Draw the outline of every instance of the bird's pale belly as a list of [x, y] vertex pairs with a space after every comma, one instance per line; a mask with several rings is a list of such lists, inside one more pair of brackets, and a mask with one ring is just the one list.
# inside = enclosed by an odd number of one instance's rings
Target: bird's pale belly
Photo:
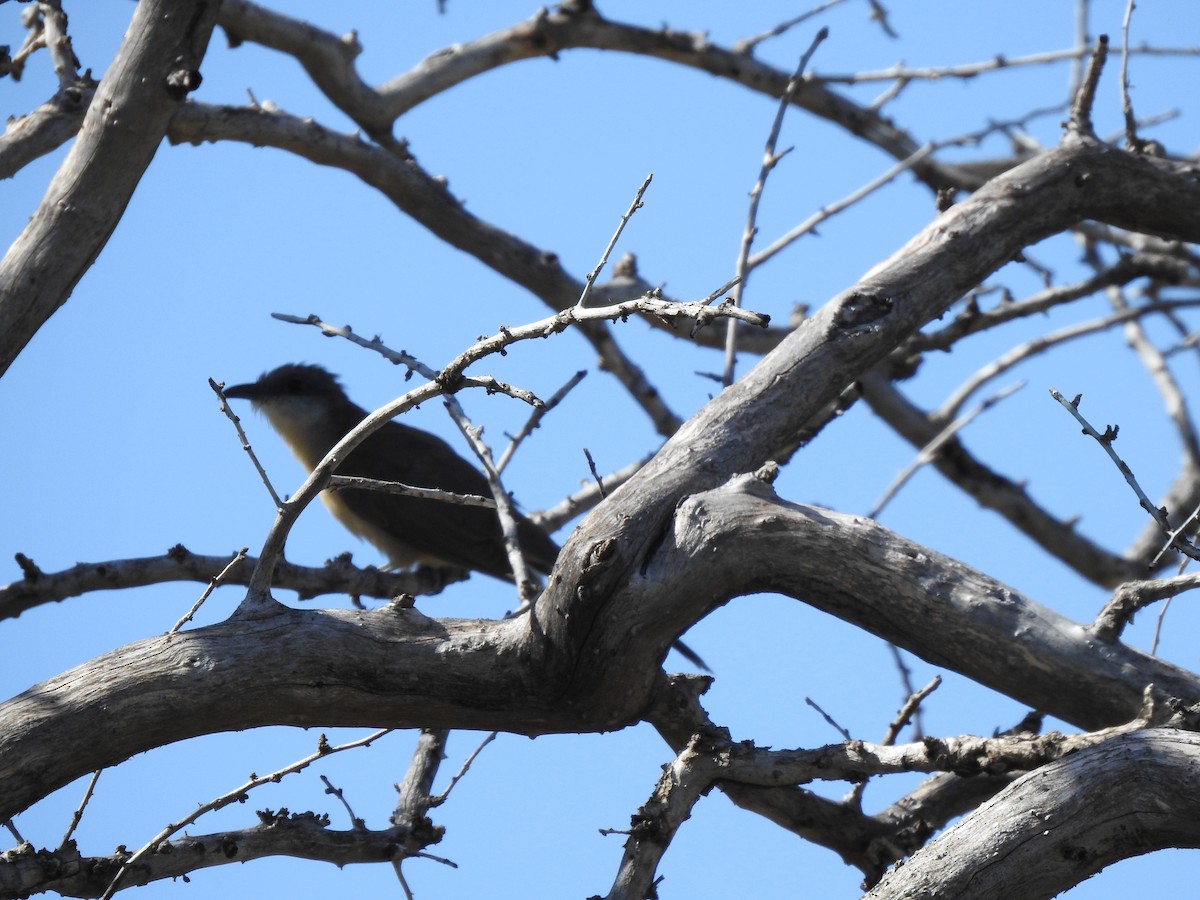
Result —
[[419, 564], [434, 566], [448, 566], [453, 564], [434, 556], [419, 551], [354, 513], [340, 498], [337, 491], [323, 490], [320, 495], [322, 501], [334, 516], [351, 532], [375, 546], [388, 560], [387, 569], [407, 569]]

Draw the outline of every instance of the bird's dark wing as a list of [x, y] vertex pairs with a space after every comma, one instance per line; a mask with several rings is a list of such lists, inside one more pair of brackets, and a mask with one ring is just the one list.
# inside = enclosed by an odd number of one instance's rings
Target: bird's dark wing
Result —
[[[377, 525], [395, 543], [411, 548], [417, 561], [436, 561], [511, 579], [511, 570], [495, 510], [359, 489], [339, 489], [337, 497], [354, 515]], [[412, 486], [434, 488], [455, 493], [492, 496], [487, 479], [440, 438], [393, 421], [354, 450], [337, 471], [341, 474], [401, 481]], [[542, 530], [523, 516], [518, 517], [518, 535], [528, 563], [538, 571], [549, 572], [560, 549]], [[388, 552], [388, 548], [370, 534], [354, 528]]]

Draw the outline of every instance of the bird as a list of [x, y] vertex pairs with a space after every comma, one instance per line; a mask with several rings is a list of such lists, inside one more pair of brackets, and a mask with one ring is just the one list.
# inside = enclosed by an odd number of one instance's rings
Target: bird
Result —
[[[513, 575], [496, 510], [357, 488], [321, 491], [322, 502], [349, 531], [373, 544], [387, 559], [389, 568], [406, 569], [418, 564], [474, 570], [511, 582]], [[255, 382], [235, 385], [224, 390], [226, 398], [250, 400], [252, 407], [263, 414], [310, 473], [342, 438], [369, 414], [350, 400], [335, 376], [318, 365], [286, 364], [265, 373]], [[494, 498], [488, 480], [440, 437], [393, 420], [383, 425], [346, 456], [335, 474], [401, 482], [410, 486]], [[528, 566], [542, 574], [550, 574], [560, 548], [543, 529], [523, 515], [516, 513], [518, 540]]]
[[[505, 580], [514, 580], [498, 517], [493, 509], [356, 488], [321, 491], [322, 502], [349, 531], [373, 544], [388, 560], [388, 567], [406, 569], [418, 564], [474, 570]], [[249, 400], [254, 408], [263, 414], [310, 473], [336, 444], [369, 414], [350, 400], [335, 375], [317, 365], [285, 364], [261, 375], [257, 381], [224, 388], [225, 398]], [[456, 493], [495, 498], [486, 478], [442, 439], [422, 430], [390, 420], [349, 453], [334, 474], [366, 477]], [[515, 511], [519, 546], [529, 567], [545, 576], [551, 572], [560, 548], [539, 525]], [[694, 665], [711, 672], [703, 660], [682, 641], [676, 640], [672, 646]]]

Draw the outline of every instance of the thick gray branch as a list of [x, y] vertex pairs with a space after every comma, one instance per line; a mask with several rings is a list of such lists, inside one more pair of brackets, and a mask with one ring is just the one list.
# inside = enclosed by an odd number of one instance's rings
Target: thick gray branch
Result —
[[984, 899], [1020, 897], [1027, 900], [1053, 897], [1115, 862], [1165, 847], [1200, 847], [1200, 785], [1194, 775], [1200, 760], [1200, 735], [1171, 729], [1154, 729], [1117, 738], [1025, 775], [978, 810], [890, 873], [866, 896], [874, 900], [927, 897]]
[[[1117, 644], [1100, 643], [1079, 626], [936, 554], [894, 538], [873, 523], [787, 506], [759, 496], [749, 518], [715, 513], [720, 495], [694, 497], [761, 463], [768, 448], [786, 445], [804, 423], [921, 326], [1027, 245], [1084, 217], [1200, 240], [1200, 187], [1171, 164], [1080, 141], [1041, 155], [951, 209], [858, 284], [829, 303], [746, 376], [699, 412], [645, 469], [601, 504], [573, 534], [533, 616], [501, 623], [434, 620], [392, 607], [373, 613], [276, 611], [271, 615], [150, 639], [123, 648], [35, 687], [0, 707], [0, 816], [9, 815], [77, 776], [155, 746], [204, 733], [268, 724], [434, 726], [499, 729], [529, 733], [612, 728], [638, 718], [653, 690], [660, 660], [671, 640], [712, 607], [744, 592], [785, 591], [1033, 705], [1090, 728], [1126, 720], [1136, 713], [1146, 683], [1191, 701], [1200, 697], [1200, 679]], [[353, 170], [415, 215], [472, 242], [499, 236], [394, 157], [359, 144]], [[569, 281], [554, 262], [521, 253], [496, 266], [554, 291]], [[309, 146], [327, 162], [345, 165], [345, 144], [317, 141]], [[692, 547], [688, 528], [704, 526]]]
[[[755, 470], [775, 447], [785, 446], [815, 414], [926, 323], [1028, 245], [1086, 218], [1191, 240], [1200, 239], [1200, 184], [1178, 165], [1134, 155], [1089, 141], [1071, 141], [1001, 176], [942, 215], [856, 285], [831, 300], [737, 383], [722, 392], [679, 430], [641, 472], [605, 500], [573, 533], [560, 556], [557, 575], [538, 604], [538, 619], [545, 627], [570, 632], [574, 640], [551, 639], [546, 646], [561, 648], [585, 645], [589, 634], [604, 634], [613, 614], [624, 615], [626, 604], [615, 600], [636, 584], [683, 497], [715, 487], [733, 473]], [[577, 662], [580, 679], [603, 679], [612, 673], [586, 655]]]
[[81, 81], [76, 84], [61, 89], [48, 101], [24, 116], [11, 120], [0, 140], [0, 178], [10, 178], [32, 161], [54, 150], [75, 136], [96, 90], [95, 82]]
[[199, 69], [220, 4], [206, 0], [183, 2], [147, 0], [138, 4], [120, 51], [92, 98], [79, 134], [29, 223], [0, 263], [0, 376], [46, 320], [65, 302], [107, 241], [163, 137], [172, 114], [187, 93], [199, 84]]
[[1145, 686], [1154, 683], [1159, 696], [1173, 696], [1192, 703], [1200, 700], [1200, 676], [1118, 643], [1102, 643], [1085, 627], [1029, 599], [977, 570], [895, 535], [872, 520], [777, 500], [765, 485], [747, 475], [724, 488], [691, 497], [681, 503], [659, 547], [646, 561], [645, 573], [631, 584], [631, 592], [646, 592], [633, 603], [640, 612], [645, 606], [680, 609], [689, 601], [716, 605], [733, 595], [755, 590], [787, 594], [1024, 703], [1089, 730], [1125, 723], [1140, 714]]
[[[156, 746], [197, 735], [273, 724], [461, 727], [529, 733], [606, 730], [640, 718], [658, 685], [656, 664], [687, 625], [735, 595], [765, 590], [787, 593], [1047, 712], [1089, 728], [1124, 722], [1139, 713], [1144, 686], [1190, 701], [1200, 700], [1200, 678], [1119, 644], [1104, 644], [1078, 625], [1022, 597], [982, 574], [887, 532], [875, 522], [780, 502], [757, 480], [746, 476], [721, 489], [690, 498], [678, 507], [642, 572], [618, 592], [592, 633], [582, 636], [525, 616], [500, 623], [430, 618], [395, 603], [375, 612], [275, 610], [267, 615], [148, 639], [123, 647], [34, 687], [0, 707], [0, 818], [13, 814], [73, 778]], [[605, 678], [583, 679], [571, 663], [580, 658]], [[550, 615], [571, 619], [575, 609], [569, 604]], [[582, 646], [556, 646], [552, 640], [578, 639]]]
[[11, 815], [80, 773], [117, 763], [138, 752], [192, 736], [274, 723], [313, 727], [388, 721], [410, 727], [426, 725], [490, 729], [497, 726], [514, 732], [571, 731], [578, 711], [549, 697], [554, 681], [531, 668], [523, 648], [530, 638], [526, 617], [500, 623], [431, 619], [395, 603], [373, 612], [290, 610], [276, 604], [271, 614], [142, 640], [111, 652], [27, 690], [0, 707], [0, 818]]

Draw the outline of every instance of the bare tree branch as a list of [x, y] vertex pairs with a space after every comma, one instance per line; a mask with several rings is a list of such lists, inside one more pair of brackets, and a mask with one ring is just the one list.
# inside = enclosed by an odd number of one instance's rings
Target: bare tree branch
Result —
[[[229, 563], [229, 557], [195, 555], [179, 544], [162, 556], [84, 563], [53, 573], [42, 572], [28, 557], [17, 554], [26, 575], [22, 580], [0, 587], [0, 619], [13, 618], [34, 607], [95, 591], [117, 590], [176, 581], [207, 582]], [[346, 557], [340, 557], [321, 567], [304, 567], [280, 559], [276, 566], [271, 582], [278, 588], [296, 591], [303, 600], [326, 594], [346, 594], [380, 598], [435, 593], [445, 586], [447, 575], [421, 568], [411, 573], [384, 572], [372, 567], [362, 569], [352, 566]], [[223, 584], [246, 586], [258, 560], [253, 557], [245, 557], [225, 577]]]
[[[868, 520], [777, 501], [758, 479], [748, 476], [684, 502], [640, 583], [609, 597], [605, 617], [582, 636], [527, 616], [497, 622], [430, 618], [396, 603], [375, 611], [297, 611], [274, 605], [257, 616], [139, 641], [51, 679], [0, 706], [0, 817], [10, 816], [49, 789], [151, 747], [203, 733], [273, 724], [383, 725], [499, 729], [525, 734], [611, 728], [639, 718], [657, 684], [654, 664], [690, 622], [739, 593], [767, 590], [792, 595], [928, 659], [1082, 727], [1103, 727], [1129, 720], [1142, 708], [1145, 685], [1154, 683], [1156, 695], [1200, 700], [1200, 677], [1121, 645], [1099, 645], [1085, 629], [973, 570], [891, 534]], [[988, 648], [1020, 634], [1021, 653], [996, 655]], [[596, 677], [581, 677], [573, 662], [584, 655]], [[589, 595], [576, 595], [569, 620], [586, 610]], [[100, 726], [114, 715], [127, 725], [118, 731]], [[220, 701], [231, 694], [244, 698], [238, 705]], [[923, 626], [931, 619], [940, 622], [936, 633]], [[188, 714], [164, 715], [166, 705]], [[322, 671], [318, 685], [305, 676]], [[556, 644], [564, 635], [574, 646]]]
[[[1174, 730], [1152, 730], [1121, 737], [1066, 758], [1020, 778], [997, 797], [890, 873], [866, 897], [877, 900], [916, 896], [935, 884], [937, 890], [986, 900], [1019, 896], [1033, 900], [1053, 897], [1114, 862], [1168, 846], [1195, 847], [1200, 841], [1196, 826], [1200, 804], [1194, 781], [1186, 776], [1200, 758], [1200, 735]], [[1054, 852], [1044, 852], [1049, 841]]]
[[[1144, 574], [1144, 566], [1136, 560], [1107, 550], [1075, 530], [1073, 521], [1057, 519], [1033, 500], [1022, 485], [990, 469], [970, 454], [955, 437], [944, 442], [931, 463], [937, 470], [982, 505], [999, 513], [1045, 550], [1081, 574], [1103, 585], [1111, 587]], [[911, 403], [888, 379], [877, 373], [872, 373], [862, 380], [864, 398], [878, 415], [916, 448], [920, 449], [935, 441], [944, 426]]]
[[[1200, 509], [1200, 444], [1171, 355], [1200, 348], [1193, 312], [1199, 287], [1200, 199], [1195, 158], [1177, 159], [1139, 136], [1127, 88], [1129, 9], [1122, 39], [1127, 148], [1094, 134], [1108, 101], [1098, 90], [1108, 39], [1088, 50], [1088, 0], [1077, 2], [1077, 44], [1068, 51], [942, 67], [896, 67], [839, 78], [795, 77], [753, 56], [757, 42], [796, 26], [807, 14], [726, 50], [703, 33], [607, 20], [589, 0], [574, 0], [436, 53], [380, 85], [367, 83], [359, 33], [338, 34], [244, 0], [176, 8], [142, 3], [119, 55], [98, 86], [75, 57], [59, 0], [24, 8], [25, 45], [12, 58], [0, 47], [0, 77], [37, 64], [51, 98], [0, 136], [0, 177], [75, 136], [75, 144], [23, 235], [0, 265], [0, 373], [68, 294], [105, 243], [164, 132], [173, 143], [237, 142], [344, 172], [437, 241], [462, 251], [547, 305], [545, 319], [495, 330], [438, 368], [315, 317], [282, 317], [358, 343], [426, 380], [366, 418], [286, 501], [273, 493], [278, 515], [257, 560], [194, 556], [178, 546], [160, 558], [111, 560], [48, 573], [19, 553], [20, 580], [0, 588], [0, 619], [84, 591], [185, 579], [246, 586], [227, 621], [137, 640], [36, 684], [0, 705], [0, 819], [21, 846], [0, 859], [0, 896], [46, 890], [95, 896], [210, 866], [280, 854], [335, 863], [384, 861], [410, 898], [405, 860], [423, 857], [444, 832], [429, 816], [447, 798], [433, 789], [451, 727], [525, 734], [599, 732], [649, 722], [675, 757], [635, 817], [610, 896], [643, 898], [654, 892], [664, 852], [711, 789], [789, 833], [832, 851], [886, 897], [963, 888], [973, 896], [1047, 896], [1130, 852], [1198, 843], [1176, 758], [1196, 756], [1200, 676], [1119, 641], [1136, 610], [1195, 585], [1195, 576], [1135, 582], [1162, 567], [1161, 548], [1190, 541]], [[672, 303], [626, 253], [603, 284], [596, 271], [576, 278], [555, 253], [478, 216], [415, 160], [394, 130], [402, 115], [446, 90], [521, 59], [535, 68], [587, 48], [689, 68], [793, 107], [831, 123], [834, 137], [898, 161], [889, 171], [752, 255], [753, 205], [736, 276], [697, 303]], [[587, 508], [537, 598], [507, 619], [431, 618], [413, 608], [413, 594], [440, 590], [457, 572], [387, 574], [351, 567], [348, 554], [317, 570], [289, 566], [281, 555], [293, 523], [317, 492], [349, 483], [329, 473], [369, 430], [414, 404], [474, 386], [544, 408], [534, 392], [480, 372], [482, 359], [569, 329], [579, 331], [615, 378], [606, 401], [625, 392], [665, 442], [655, 454], [602, 479], [583, 432], [557, 451], [591, 484], [540, 519], [560, 524]], [[351, 816], [350, 831], [333, 831], [325, 814], [260, 811], [258, 826], [178, 840], [176, 821], [135, 853], [84, 856], [68, 834], [57, 851], [34, 851], [12, 817], [72, 780], [172, 742], [218, 732], [282, 725], [423, 729], [386, 828], [370, 829], [338, 777], [325, 782]], [[836, 744], [772, 749], [732, 737], [700, 704], [711, 678], [665, 676], [667, 649], [710, 612], [763, 592], [804, 604], [894, 648], [1037, 710], [1008, 733], [893, 741], [925, 693], [914, 689], [879, 745], [850, 738], [887, 725], [890, 704]], [[1161, 508], [1124, 553], [1091, 543], [965, 450], [957, 436], [966, 402], [986, 381], [1026, 358], [1119, 323], [1151, 377], [1185, 450]], [[986, 575], [861, 517], [792, 502], [772, 490], [780, 467], [861, 397], [947, 477], [1091, 581], [1118, 588], [1092, 624], [1076, 623]], [[821, 304], [796, 303], [789, 321], [777, 327], [737, 305], [750, 273], [794, 239], [907, 170], [937, 197], [909, 242]], [[1083, 57], [1060, 145], [1045, 151], [1044, 108], [986, 124], [956, 138], [918, 137], [887, 117], [935, 81]], [[345, 131], [251, 98], [249, 107], [182, 102], [199, 82], [199, 65], [214, 18], [231, 40], [285, 54], [349, 123]], [[725, 317], [729, 343], [763, 359], [686, 419], [660, 392], [661, 359], [643, 369], [611, 324], [634, 317], [704, 348], [721, 345], [711, 324]], [[913, 396], [928, 389], [939, 351], [965, 352], [963, 339], [1012, 322], [1015, 349], [974, 373], [933, 413], [911, 404], [895, 384], [916, 375]], [[1094, 322], [1039, 329], [1035, 314], [1081, 321], [1066, 305], [1106, 292], [1114, 309]], [[350, 593], [353, 609], [292, 609], [273, 596], [281, 591]], [[862, 797], [917, 771], [931, 776], [867, 814]], [[813, 291], [778, 265], [781, 305]], [[1087, 278], [1061, 253], [1070, 234], [1084, 246]], [[1082, 734], [1039, 733], [1043, 712], [1085, 730]], [[280, 771], [206, 803], [200, 811], [233, 802]], [[1042, 285], [1032, 295], [993, 281], [1010, 274]], [[895, 35], [881, 1], [859, 6]], [[832, 780], [848, 785], [827, 797], [811, 784]], [[964, 813], [963, 823], [931, 846], [936, 831]], [[393, 598], [371, 611], [358, 595]], [[506, 494], [490, 472], [503, 521]], [[28, 547], [51, 559], [31, 527]], [[1110, 451], [1116, 428], [1093, 434]], [[16, 434], [37, 436], [41, 413]], [[966, 157], [986, 140], [1002, 149]], [[454, 494], [447, 502], [496, 502]], [[772, 135], [765, 171], [778, 160]], [[607, 443], [596, 458], [614, 466]]]
[[[104, 246], [163, 137], [173, 112], [200, 81], [199, 71], [219, 5], [193, 0], [184, 5], [157, 0], [137, 5], [126, 40], [88, 107], [80, 133], [28, 225], [0, 262], [0, 376], [39, 328], [64, 302]], [[110, 115], [113, 108], [123, 110], [120, 116]]]

